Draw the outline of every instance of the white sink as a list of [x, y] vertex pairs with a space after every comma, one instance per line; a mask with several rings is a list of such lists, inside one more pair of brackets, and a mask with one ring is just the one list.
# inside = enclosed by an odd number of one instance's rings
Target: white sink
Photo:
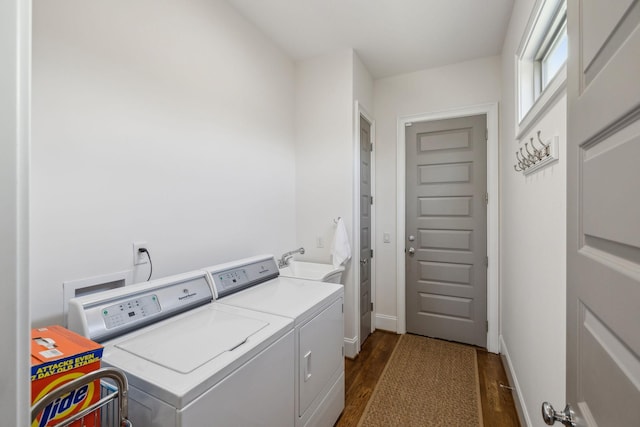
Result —
[[296, 261], [290, 261], [289, 266], [280, 269], [280, 275], [284, 277], [291, 277], [318, 281], [341, 284], [342, 273], [345, 267], [341, 266], [337, 268], [330, 264]]

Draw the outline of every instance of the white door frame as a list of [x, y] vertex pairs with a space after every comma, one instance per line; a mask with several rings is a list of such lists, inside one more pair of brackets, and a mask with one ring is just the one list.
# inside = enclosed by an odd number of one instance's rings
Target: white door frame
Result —
[[406, 316], [405, 287], [406, 283], [405, 246], [405, 236], [406, 176], [406, 152], [405, 125], [410, 122], [429, 121], [486, 114], [488, 131], [487, 152], [487, 191], [489, 195], [489, 200], [487, 212], [487, 251], [489, 262], [487, 273], [487, 318], [488, 322], [487, 343], [487, 348], [490, 352], [499, 353], [499, 195], [499, 148], [498, 103], [488, 103], [448, 110], [404, 116], [399, 117], [397, 123], [397, 269], [396, 273], [397, 299], [397, 332], [401, 334], [406, 333]]
[[[362, 343], [360, 337], [360, 294], [359, 290], [360, 278], [359, 258], [360, 238], [360, 118], [361, 114], [371, 125], [370, 132], [370, 141], [374, 149], [371, 156], [371, 194], [375, 195], [375, 121], [370, 113], [357, 101], [355, 101], [354, 108], [354, 197], [353, 221], [354, 227], [353, 249], [352, 251], [353, 255], [351, 263], [353, 267], [354, 279], [354, 313], [356, 313], [356, 319], [355, 330], [357, 334], [356, 352], [353, 356], [360, 352]], [[374, 310], [371, 311], [371, 332], [375, 331], [375, 297], [376, 295], [375, 254], [374, 250], [374, 257], [370, 259], [371, 265], [371, 300], [374, 301]], [[374, 249], [375, 235], [375, 197], [373, 207], [371, 211], [371, 248]]]
[[0, 109], [3, 119], [0, 123], [0, 196], [2, 202], [0, 212], [0, 278], [3, 296], [0, 302], [0, 321], [2, 325], [0, 355], [4, 365], [0, 372], [0, 380], [5, 391], [0, 392], [0, 412], [6, 425], [30, 426], [30, 377], [26, 374], [30, 368], [29, 355], [30, 331], [29, 298], [29, 170], [31, 61], [31, 0], [11, 0], [0, 3], [0, 25], [3, 29], [3, 35], [0, 39], [0, 57], [4, 58], [0, 69]]

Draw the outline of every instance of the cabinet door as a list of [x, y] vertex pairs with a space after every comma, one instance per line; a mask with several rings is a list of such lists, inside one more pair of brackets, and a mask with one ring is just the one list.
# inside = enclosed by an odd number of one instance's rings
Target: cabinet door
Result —
[[299, 331], [299, 386], [300, 400], [298, 417], [302, 416], [324, 390], [325, 394], [329, 389], [330, 381], [336, 377], [336, 373], [344, 369], [344, 365], [342, 349], [343, 343], [343, 326], [342, 297], [301, 327]]

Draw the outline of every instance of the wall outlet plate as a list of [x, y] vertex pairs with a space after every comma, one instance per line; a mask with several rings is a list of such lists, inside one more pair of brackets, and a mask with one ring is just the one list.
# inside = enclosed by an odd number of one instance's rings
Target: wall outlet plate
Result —
[[148, 249], [147, 242], [143, 241], [133, 242], [133, 264], [135, 265], [146, 264], [148, 261], [148, 257], [146, 253], [140, 253], [138, 249]]

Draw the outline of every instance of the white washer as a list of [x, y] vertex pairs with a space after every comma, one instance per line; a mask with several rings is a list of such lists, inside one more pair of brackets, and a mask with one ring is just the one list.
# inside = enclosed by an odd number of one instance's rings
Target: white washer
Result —
[[294, 363], [293, 356], [294, 336], [292, 320], [285, 317], [238, 308], [213, 302], [213, 292], [206, 278], [206, 273], [200, 271], [166, 278], [74, 299], [69, 304], [69, 328], [104, 345], [103, 364], [123, 369], [129, 381], [129, 416], [134, 426], [148, 427], [253, 426], [294, 426], [294, 375], [290, 368]]
[[[295, 386], [295, 410], [296, 426], [333, 426], [344, 408], [344, 332], [343, 307], [344, 289], [342, 285], [294, 278], [278, 277], [278, 269], [273, 256], [265, 255], [207, 268], [209, 279], [217, 294], [217, 303], [293, 318], [295, 337]], [[262, 283], [258, 280], [251, 280], [256, 277], [262, 277]]]

